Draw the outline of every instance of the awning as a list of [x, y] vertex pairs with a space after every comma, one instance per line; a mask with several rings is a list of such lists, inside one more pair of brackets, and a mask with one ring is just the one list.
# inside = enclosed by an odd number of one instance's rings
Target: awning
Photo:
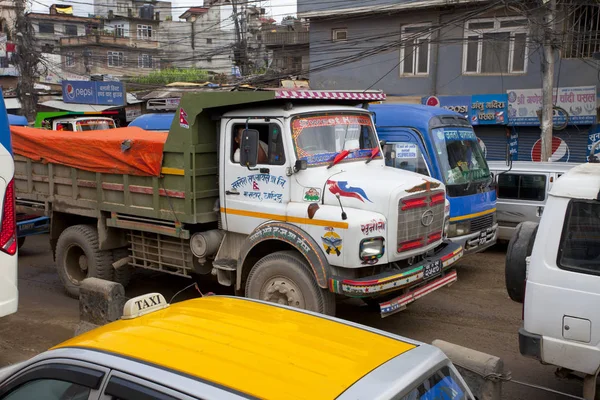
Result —
[[115, 108], [119, 108], [121, 106], [105, 106], [84, 104], [66, 103], [60, 100], [50, 100], [39, 104], [44, 106], [66, 111], [79, 112], [97, 112]]
[[18, 98], [5, 98], [4, 100], [7, 109], [20, 109], [21, 107], [20, 100], [19, 102]]

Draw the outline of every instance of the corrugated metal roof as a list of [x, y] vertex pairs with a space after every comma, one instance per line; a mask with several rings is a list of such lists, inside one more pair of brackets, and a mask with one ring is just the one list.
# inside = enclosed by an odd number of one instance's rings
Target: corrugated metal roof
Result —
[[83, 112], [90, 112], [104, 111], [109, 109], [118, 108], [114, 106], [107, 106], [93, 105], [83, 104], [65, 103], [60, 100], [50, 100], [39, 104], [44, 106], [66, 111]]

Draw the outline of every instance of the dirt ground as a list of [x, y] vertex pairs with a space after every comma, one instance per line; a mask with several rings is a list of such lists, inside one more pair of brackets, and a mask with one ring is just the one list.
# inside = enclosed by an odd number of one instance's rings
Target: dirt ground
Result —
[[[382, 319], [357, 302], [348, 302], [338, 305], [338, 317], [350, 320], [429, 343], [435, 339], [441, 339], [501, 357], [515, 379], [575, 395], [581, 395], [581, 383], [574, 381], [560, 381], [554, 375], [554, 368], [523, 357], [519, 354], [517, 331], [521, 323], [521, 305], [513, 302], [507, 296], [504, 285], [504, 258], [505, 247], [498, 246], [483, 253], [467, 257], [459, 262], [458, 282], [449, 288], [444, 288], [418, 301], [401, 313]], [[16, 314], [0, 319], [0, 367], [29, 358], [72, 336], [78, 320], [79, 308], [77, 300], [67, 297], [55, 271], [47, 236], [28, 238], [19, 255], [19, 283], [20, 297], [19, 310]], [[189, 284], [189, 280], [144, 271], [136, 275], [127, 291], [127, 296], [132, 297], [149, 291], [160, 291], [168, 300], [176, 292]], [[538, 399], [558, 400], [566, 397], [506, 382], [504, 386], [504, 398], [513, 400]], [[201, 290], [230, 294], [227, 290], [208, 284]], [[195, 294], [191, 290], [178, 296], [177, 300], [191, 297]]]

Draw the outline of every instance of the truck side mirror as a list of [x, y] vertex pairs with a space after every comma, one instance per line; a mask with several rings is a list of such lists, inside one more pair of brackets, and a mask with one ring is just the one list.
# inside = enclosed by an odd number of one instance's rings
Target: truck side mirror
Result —
[[307, 160], [303, 159], [305, 160], [296, 160], [294, 167], [294, 172], [297, 172], [302, 170], [306, 170], [308, 165], [307, 162]]
[[256, 166], [258, 161], [259, 141], [259, 131], [252, 129], [245, 129], [242, 134], [242, 138], [240, 148], [240, 164], [249, 168]]

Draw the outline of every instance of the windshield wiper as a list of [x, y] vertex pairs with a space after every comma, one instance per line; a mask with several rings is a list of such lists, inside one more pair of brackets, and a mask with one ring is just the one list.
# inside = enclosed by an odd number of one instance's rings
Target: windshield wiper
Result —
[[340, 162], [347, 157], [350, 153], [350, 151], [348, 150], [343, 150], [335, 155], [334, 159], [331, 161], [327, 168], [328, 169], [332, 167]]
[[371, 154], [368, 160], [366, 160], [366, 164], [370, 163], [380, 152], [380, 150], [379, 146], [375, 147], [376, 148], [371, 149]]

